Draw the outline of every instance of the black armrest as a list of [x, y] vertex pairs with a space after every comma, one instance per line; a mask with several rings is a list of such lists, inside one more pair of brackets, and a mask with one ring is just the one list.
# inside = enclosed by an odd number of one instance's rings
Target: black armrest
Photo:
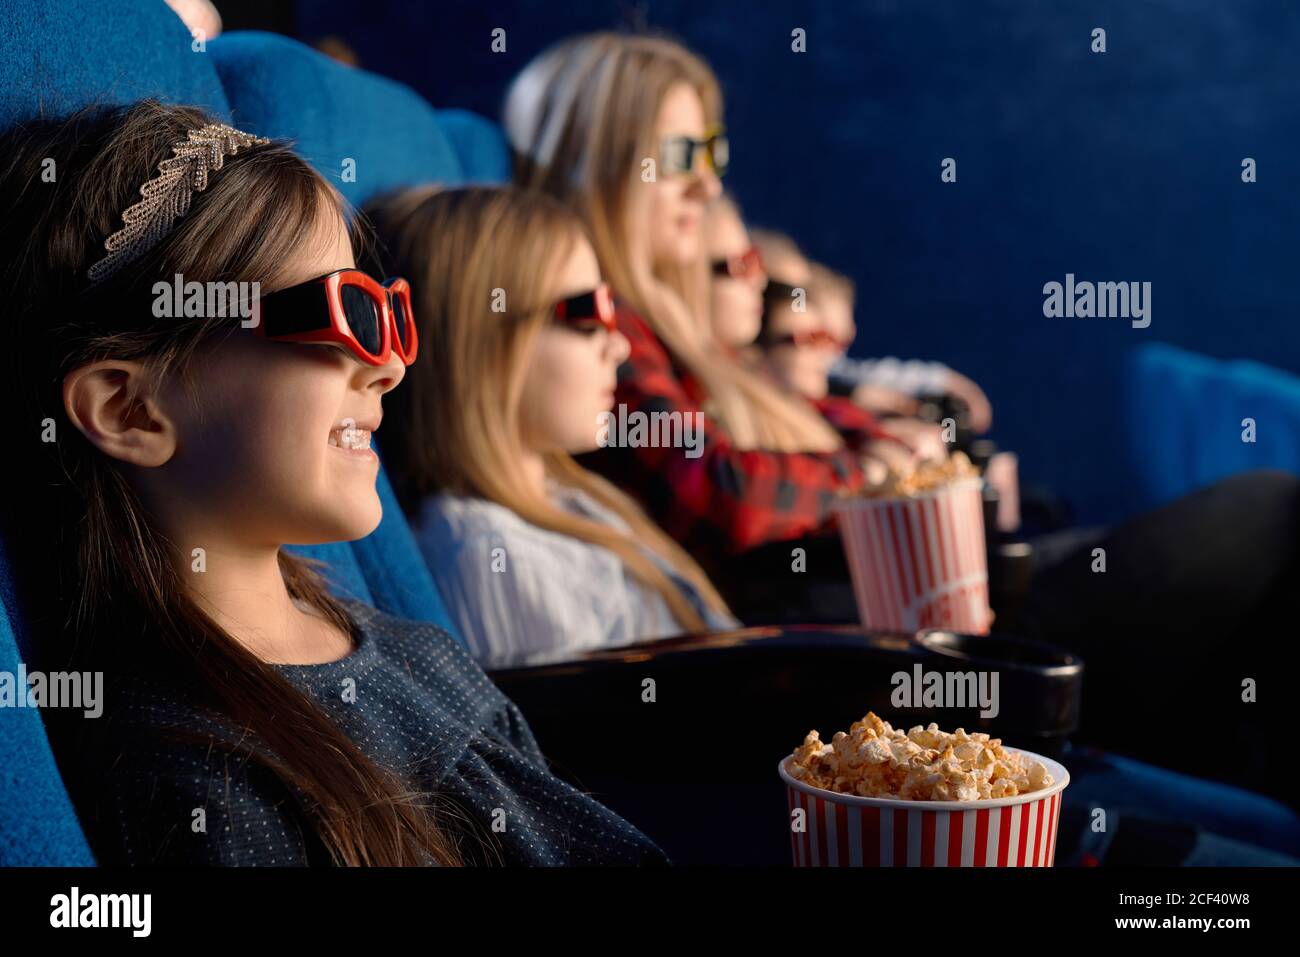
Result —
[[[775, 766], [814, 727], [827, 739], [871, 710], [903, 727], [937, 721], [946, 729], [986, 730], [1015, 745], [1056, 755], [1077, 725], [1082, 662], [1058, 650], [1017, 639], [948, 636], [943, 633], [922, 637], [867, 633], [852, 626], [763, 628], [670, 639], [593, 652], [571, 660], [534, 661], [526, 666], [488, 668], [494, 681], [524, 711], [556, 773], [596, 796], [642, 828], [678, 862], [743, 863], [788, 863], [789, 843], [784, 792]], [[978, 706], [940, 711], [894, 707], [892, 675], [920, 666], [926, 671], [998, 670], [1000, 713], [992, 720], [979, 717]]]

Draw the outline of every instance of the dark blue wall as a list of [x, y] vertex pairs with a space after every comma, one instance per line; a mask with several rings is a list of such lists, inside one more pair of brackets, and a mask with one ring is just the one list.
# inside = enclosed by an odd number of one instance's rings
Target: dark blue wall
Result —
[[[1083, 4], [1034, 0], [872, 0], [802, 4], [661, 0], [632, 4], [595, 1], [569, 12], [553, 2], [374, 2], [361, 17], [353, 0], [300, 3], [301, 35], [340, 34], [358, 50], [364, 66], [411, 84], [437, 105], [469, 107], [496, 118], [505, 86], [530, 57], [557, 38], [588, 29], [645, 25], [675, 34], [710, 59], [722, 80], [733, 143], [731, 186], [754, 221], [787, 229], [816, 257], [851, 273], [860, 286], [858, 353], [940, 358], [984, 383], [996, 407], [995, 437], [1021, 453], [1023, 475], [1064, 491], [1085, 518], [1116, 518], [1138, 505], [1121, 431], [1130, 416], [1158, 423], [1165, 409], [1128, 407], [1119, 393], [1123, 357], [1133, 345], [1160, 340], [1216, 356], [1252, 358], [1300, 372], [1300, 335], [1295, 331], [1294, 250], [1300, 211], [1300, 4], [1238, 0], [1124, 0]], [[1153, 325], [1141, 331], [1120, 320], [1048, 320], [1042, 314], [1042, 285], [1070, 273], [1091, 280], [1152, 281]], [[1258, 160], [1259, 183], [1243, 185], [1239, 165], [1246, 155]], [[940, 183], [940, 160], [958, 159], [958, 183]], [[490, 53], [490, 30], [507, 29], [508, 53]], [[790, 52], [790, 30], [807, 29], [808, 53]], [[1090, 53], [1090, 31], [1106, 28], [1108, 53]]]

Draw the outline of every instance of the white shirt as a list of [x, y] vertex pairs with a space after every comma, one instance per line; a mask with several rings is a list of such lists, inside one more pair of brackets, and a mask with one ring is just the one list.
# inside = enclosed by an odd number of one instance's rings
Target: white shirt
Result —
[[[499, 665], [562, 652], [575, 652], [682, 634], [683, 630], [660, 595], [633, 577], [617, 554], [603, 547], [533, 525], [508, 508], [483, 499], [439, 493], [426, 499], [414, 524], [415, 536], [452, 617], [476, 660]], [[626, 523], [585, 494], [553, 483], [547, 487], [556, 506], [626, 532]], [[734, 618], [710, 610], [692, 585], [677, 576], [667, 561], [647, 550], [646, 554], [676, 582], [712, 630], [723, 630], [739, 626]]]

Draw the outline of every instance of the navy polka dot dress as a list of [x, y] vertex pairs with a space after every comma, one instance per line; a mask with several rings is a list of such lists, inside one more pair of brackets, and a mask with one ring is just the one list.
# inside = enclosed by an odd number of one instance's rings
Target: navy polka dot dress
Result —
[[[370, 759], [399, 774], [411, 788], [433, 793], [442, 829], [474, 836], [460, 845], [466, 858], [509, 864], [578, 866], [664, 864], [667, 857], [645, 835], [598, 802], [553, 776], [521, 711], [498, 690], [455, 638], [432, 624], [396, 618], [361, 603], [345, 601], [358, 643], [348, 657], [322, 665], [275, 665], [284, 676], [312, 697]], [[271, 866], [326, 864], [330, 861], [293, 791], [266, 767], [226, 748], [169, 741], [158, 729], [177, 728], [229, 742], [233, 733], [228, 721], [182, 704], [174, 693], [141, 682], [122, 695], [113, 721], [119, 732], [92, 810], [82, 816], [101, 864]]]

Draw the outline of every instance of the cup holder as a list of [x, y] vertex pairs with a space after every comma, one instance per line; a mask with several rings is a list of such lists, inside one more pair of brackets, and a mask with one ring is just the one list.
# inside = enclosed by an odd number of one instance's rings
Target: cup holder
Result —
[[1049, 756], [1058, 755], [1067, 737], [1078, 729], [1084, 674], [1084, 660], [1062, 648], [1011, 634], [971, 635], [936, 629], [919, 632], [913, 640], [913, 654], [926, 663], [918, 666], [942, 672], [989, 672], [998, 674], [999, 714], [994, 724], [1006, 739]]
[[916, 642], [920, 647], [932, 653], [972, 664], [1000, 670], [1024, 670], [1044, 675], [1063, 676], [1081, 672], [1083, 667], [1081, 659], [1065, 650], [1040, 642], [1008, 635], [969, 635], [940, 630], [928, 630], [917, 635]]

